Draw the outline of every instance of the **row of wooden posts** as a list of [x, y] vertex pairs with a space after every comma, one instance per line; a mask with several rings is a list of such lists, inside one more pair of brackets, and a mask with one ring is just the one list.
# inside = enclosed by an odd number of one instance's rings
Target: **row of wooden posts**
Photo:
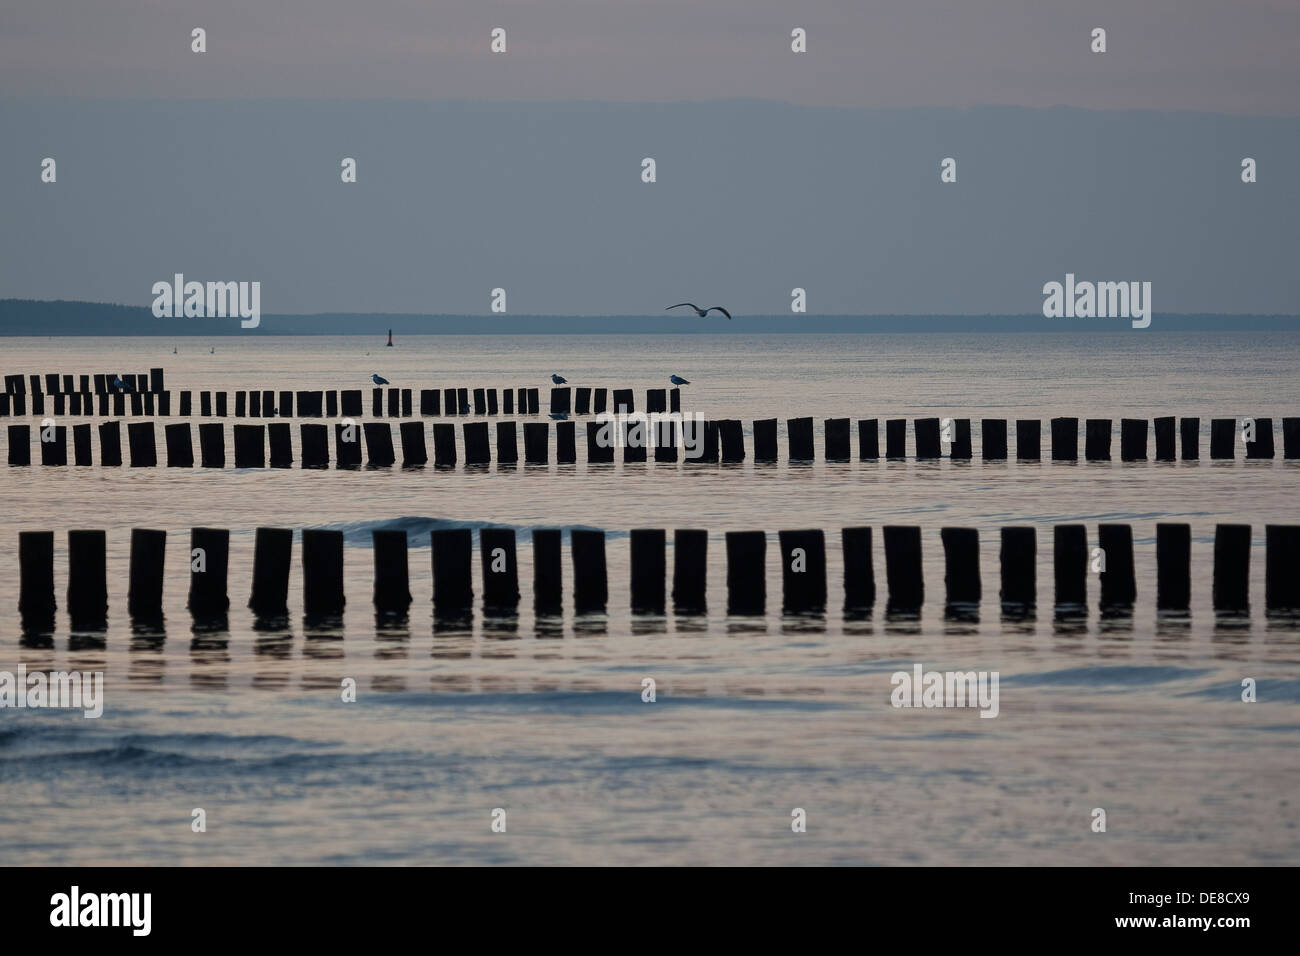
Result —
[[[1056, 612], [1083, 612], [1087, 605], [1087, 574], [1099, 564], [1100, 610], [1122, 613], [1132, 610], [1137, 594], [1131, 524], [1099, 524], [1096, 550], [1090, 550], [1084, 524], [1054, 525], [1052, 537]], [[630, 531], [631, 607], [635, 613], [663, 614], [669, 598], [678, 614], [706, 612], [708, 531], [674, 530], [670, 596], [665, 529]], [[101, 627], [107, 621], [107, 536], [104, 530], [69, 530], [67, 605], [73, 629]], [[782, 610], [786, 613], [823, 612], [827, 605], [826, 539], [823, 530], [788, 530], [776, 535], [783, 578]], [[337, 529], [304, 529], [301, 534], [304, 614], [323, 616], [340, 615], [344, 608], [344, 537]], [[473, 607], [473, 531], [467, 527], [431, 531], [433, 602], [438, 614], [463, 614]], [[194, 527], [190, 535], [188, 607], [197, 618], [227, 614], [230, 531]], [[768, 534], [763, 531], [725, 533], [728, 615], [765, 614]], [[30, 531], [19, 534], [20, 610], [25, 628], [51, 626], [55, 609], [54, 532]], [[286, 614], [294, 530], [260, 527], [255, 534], [250, 609], [263, 618]], [[913, 525], [882, 527], [888, 612], [916, 613], [923, 606], [922, 529]], [[1248, 612], [1252, 526], [1218, 524], [1213, 547], [1213, 605], [1218, 612]], [[1034, 527], [1006, 526], [1000, 529], [1000, 603], [1008, 614], [1029, 614], [1037, 605], [1037, 533]], [[514, 611], [520, 602], [516, 531], [510, 527], [479, 530], [480, 584], [484, 611]], [[162, 617], [166, 531], [135, 528], [131, 534], [128, 610], [132, 618]], [[1191, 603], [1191, 528], [1183, 523], [1156, 524], [1156, 607], [1163, 611], [1187, 611]], [[1266, 530], [1266, 610], [1291, 614], [1300, 611], [1300, 525], [1267, 525]], [[576, 528], [570, 532], [573, 607], [576, 613], [600, 613], [607, 607], [606, 531]], [[943, 528], [939, 533], [944, 554], [947, 607], [977, 610], [983, 598], [977, 528]], [[405, 613], [410, 605], [406, 531], [373, 530], [373, 604], [382, 613]], [[877, 601], [871, 527], [841, 529], [845, 612], [869, 614]], [[562, 529], [533, 529], [533, 601], [540, 615], [562, 612]]]
[[[685, 460], [706, 463], [741, 462], [751, 455], [740, 420], [697, 421], [687, 418], [658, 423], [585, 421], [587, 463], [613, 463], [620, 445], [624, 462]], [[384, 421], [334, 423], [334, 455], [330, 456], [329, 425], [299, 423], [302, 468], [357, 467], [364, 463], [383, 467], [398, 463], [391, 425]], [[459, 450], [454, 423], [432, 424], [435, 467], [454, 467], [462, 455], [466, 465], [513, 464], [520, 462], [517, 422], [463, 422]], [[233, 424], [233, 461], [235, 468], [292, 468], [294, 455], [290, 423]], [[167, 467], [223, 468], [226, 464], [226, 431], [223, 423], [198, 423], [199, 457], [195, 460], [192, 424], [185, 422], [163, 425]], [[39, 445], [41, 465], [68, 465], [68, 426], [8, 425], [8, 465], [31, 465], [33, 439]], [[556, 463], [571, 464], [577, 462], [577, 422], [522, 422], [525, 464], [550, 463], [553, 427]], [[1155, 461], [1200, 459], [1199, 418], [1155, 419]], [[154, 422], [127, 423], [128, 460], [132, 468], [160, 465]], [[410, 421], [397, 425], [403, 466], [421, 466], [429, 463], [424, 422]], [[1079, 460], [1078, 419], [1060, 418], [1051, 420], [1051, 461]], [[787, 461], [815, 461], [813, 418], [787, 419]], [[851, 419], [825, 419], [823, 455], [826, 461], [851, 461]], [[1234, 459], [1242, 428], [1235, 419], [1211, 420], [1209, 457], [1214, 460]], [[1120, 460], [1148, 460], [1148, 421], [1124, 418], [1121, 423]], [[1112, 420], [1087, 419], [1084, 458], [1092, 462], [1112, 459]], [[916, 459], [943, 458], [940, 418], [923, 418], [913, 422]], [[779, 461], [777, 419], [752, 422], [752, 460], [759, 462]], [[983, 419], [982, 460], [996, 461], [1008, 459], [1007, 420]], [[1253, 419], [1253, 440], [1241, 442], [1247, 459], [1272, 459], [1276, 455], [1272, 419]], [[123, 466], [121, 422], [98, 423], [100, 465]], [[1017, 421], [1017, 460], [1042, 460], [1039, 421]], [[91, 423], [72, 425], [72, 465], [94, 465]], [[878, 419], [858, 421], [858, 460], [880, 459]], [[907, 419], [885, 420], [885, 459], [905, 459]], [[971, 460], [970, 419], [950, 420], [953, 433], [947, 458]], [[1283, 458], [1300, 460], [1300, 418], [1284, 418]], [[495, 424], [495, 457], [490, 426]]]
[[[363, 390], [199, 391], [199, 417], [310, 418], [363, 415]], [[172, 416], [172, 392], [135, 389], [101, 392], [31, 393], [30, 415], [125, 417], [129, 411], [132, 417]], [[499, 414], [535, 415], [540, 413], [540, 389], [523, 387], [516, 389], [473, 388], [419, 389], [419, 415], [424, 416], [495, 416]], [[621, 410], [636, 411], [633, 389], [552, 387], [548, 413], [586, 415]], [[392, 387], [371, 389], [371, 417], [413, 418], [413, 389]], [[647, 389], [645, 412], [681, 411], [681, 389]], [[22, 392], [0, 393], [0, 417], [28, 415], [28, 395]], [[179, 391], [178, 417], [193, 417], [193, 391]]]
[[[106, 394], [131, 391], [159, 393], [165, 391], [165, 370], [157, 366], [146, 373], [122, 373], [116, 372], [74, 375], [55, 373], [4, 376], [4, 394], [23, 395], [27, 393], [29, 381], [31, 395]], [[114, 385], [120, 379], [122, 386]]]

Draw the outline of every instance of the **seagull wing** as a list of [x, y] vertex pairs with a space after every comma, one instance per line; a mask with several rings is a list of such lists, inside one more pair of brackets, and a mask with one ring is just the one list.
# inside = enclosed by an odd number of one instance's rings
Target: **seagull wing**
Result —
[[698, 306], [688, 302], [684, 302], [666, 308], [665, 311], [675, 308], [686, 306], [691, 308], [694, 310], [699, 311]]
[[732, 317], [730, 313], [724, 308], [719, 306], [714, 306], [709, 308], [706, 312], [716, 310], [720, 312], [726, 316], [730, 320]]

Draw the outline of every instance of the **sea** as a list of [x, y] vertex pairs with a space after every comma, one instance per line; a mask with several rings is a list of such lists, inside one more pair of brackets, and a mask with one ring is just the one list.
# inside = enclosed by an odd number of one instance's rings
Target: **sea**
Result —
[[[819, 460], [810, 464], [633, 464], [331, 470], [0, 467], [0, 670], [103, 672], [103, 716], [67, 709], [0, 709], [0, 861], [7, 865], [1295, 865], [1300, 859], [1300, 624], [1264, 614], [1264, 525], [1300, 523], [1300, 462], [1281, 460], [1281, 418], [1300, 414], [1300, 333], [1145, 332], [1088, 334], [545, 335], [368, 337], [0, 338], [4, 374], [138, 372], [163, 366], [169, 390], [365, 389], [375, 372], [402, 388], [540, 388], [545, 422], [552, 373], [584, 386], [646, 390], [683, 376], [682, 411], [745, 421], [792, 418], [815, 418]], [[1200, 417], [1201, 460], [1168, 462], [981, 462], [978, 419], [1041, 419], [1063, 416], [1112, 419], [1131, 418]], [[300, 544], [295, 540], [287, 627], [257, 628], [247, 604], [257, 526], [343, 530], [346, 612], [336, 627], [303, 619]], [[428, 533], [445, 527], [516, 529], [523, 597], [517, 616], [434, 621]], [[1093, 574], [1086, 619], [1058, 620], [1052, 610], [1052, 526], [1083, 523], [1093, 547], [1100, 522], [1133, 526], [1138, 601], [1129, 617], [1101, 616]], [[709, 531], [707, 614], [634, 616], [629, 601], [629, 531], [668, 529], [695, 528]], [[971, 418], [975, 460], [824, 462], [822, 418]], [[566, 537], [564, 615], [538, 618], [531, 605], [531, 530], [605, 529], [610, 582], [607, 614], [574, 616]], [[68, 529], [107, 530], [109, 610], [105, 632], [71, 632], [65, 610]], [[783, 616], [777, 531], [825, 529], [830, 604], [821, 615]], [[186, 608], [191, 527], [230, 528], [229, 617], [223, 628], [197, 627]], [[54, 530], [58, 617], [53, 635], [22, 635], [18, 615], [18, 532]], [[923, 670], [997, 673], [999, 709], [894, 707], [895, 673]], [[130, 529], [168, 531], [164, 628], [134, 628], [126, 609]], [[918, 617], [886, 616], [881, 525], [920, 526], [926, 601]], [[728, 617], [724, 533], [743, 529], [769, 533], [766, 616]], [[1039, 609], [1030, 619], [1003, 616], [998, 597], [999, 528], [1011, 524], [1037, 528]], [[377, 621], [371, 601], [373, 529], [408, 531], [413, 604], [405, 621]], [[1211, 605], [1215, 525], [1252, 526], [1250, 615], [1219, 617]], [[1154, 609], [1156, 523], [1187, 522], [1192, 530], [1192, 609], [1177, 619]], [[946, 615], [941, 527], [978, 529], [984, 598], [976, 614]], [[839, 528], [873, 526], [878, 604], [871, 616], [844, 615]], [[1272, 418], [1279, 451], [1273, 460], [1208, 461], [1210, 419]]]

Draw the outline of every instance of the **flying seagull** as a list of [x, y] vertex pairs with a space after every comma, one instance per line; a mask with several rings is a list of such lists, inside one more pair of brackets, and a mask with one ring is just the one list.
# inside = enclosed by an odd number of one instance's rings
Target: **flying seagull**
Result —
[[698, 317], [702, 318], [706, 317], [709, 312], [716, 310], [722, 313], [730, 320], [732, 316], [726, 309], [720, 306], [714, 306], [706, 309], [702, 309], [692, 303], [684, 302], [666, 308], [665, 312], [671, 309], [685, 306], [694, 310]]
[[117, 388], [127, 391], [135, 391], [130, 385], [120, 378], [120, 376], [115, 375], [112, 382], [112, 385]]
[[566, 421], [569, 417], [567, 412], [553, 412], [548, 414], [552, 420], [561, 421]]
[[372, 374], [372, 382], [377, 385], [386, 385], [390, 384], [388, 380], [383, 378], [377, 374]]
[[560, 385], [567, 384], [567, 380], [563, 377], [553, 373], [551, 377], [552, 382], [556, 385]]
[[675, 374], [670, 375], [670, 382], [674, 385], [678, 386], [691, 384], [689, 381]]

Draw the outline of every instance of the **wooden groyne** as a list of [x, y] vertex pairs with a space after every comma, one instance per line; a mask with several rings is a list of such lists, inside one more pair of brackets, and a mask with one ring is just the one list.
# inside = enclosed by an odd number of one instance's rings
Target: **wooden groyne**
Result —
[[[768, 561], [775, 560], [781, 568], [781, 611], [788, 614], [823, 613], [829, 603], [826, 534], [820, 529], [780, 530], [774, 542], [764, 530], [725, 533], [726, 613], [738, 616], [766, 614]], [[1090, 540], [1085, 524], [1056, 525], [1051, 534], [1055, 614], [1062, 617], [1085, 614], [1093, 589], [1103, 615], [1130, 615], [1139, 595], [1131, 524], [1101, 523]], [[471, 611], [478, 595], [485, 612], [514, 612], [521, 602], [516, 530], [492, 527], [478, 532], [478, 575], [471, 529], [446, 527], [429, 534], [434, 613], [454, 616]], [[634, 529], [626, 538], [630, 552], [629, 606], [635, 614], [706, 613], [709, 533], [699, 529], [673, 530], [670, 574], [665, 529]], [[570, 531], [570, 569], [563, 568], [562, 529], [542, 528], [531, 531], [534, 606], [538, 615], [558, 614], [563, 608], [565, 579], [575, 614], [602, 613], [608, 607], [607, 532], [588, 528]], [[108, 613], [107, 534], [100, 529], [67, 532], [68, 566], [66, 605], [73, 630], [103, 628]], [[188, 607], [195, 618], [224, 617], [229, 610], [230, 533], [227, 529], [193, 528], [188, 549], [176, 562], [188, 571]], [[334, 617], [344, 610], [344, 534], [332, 529], [304, 529], [300, 539], [304, 615]], [[1038, 603], [1038, 530], [1030, 526], [1003, 526], [999, 533], [998, 603], [1006, 616], [1034, 616]], [[888, 525], [879, 529], [884, 561], [885, 608], [888, 613], [917, 614], [925, 601], [921, 527]], [[258, 528], [253, 541], [250, 608], [257, 617], [287, 615], [295, 533], [287, 528]], [[53, 531], [19, 533], [20, 612], [25, 630], [50, 630], [57, 610]], [[1219, 614], [1241, 616], [1250, 614], [1250, 567], [1254, 529], [1247, 524], [1218, 524], [1214, 536], [1212, 605]], [[944, 527], [936, 535], [944, 556], [945, 613], [970, 616], [985, 602], [978, 528]], [[1191, 603], [1192, 528], [1181, 522], [1155, 525], [1154, 606], [1161, 612], [1188, 613]], [[1300, 614], [1300, 525], [1265, 526], [1265, 612], [1291, 616]], [[131, 531], [128, 612], [134, 619], [153, 620], [163, 617], [166, 534], [161, 529]], [[380, 614], [405, 614], [410, 604], [407, 532], [402, 530], [373, 530], [373, 605]], [[842, 528], [842, 607], [847, 615], [870, 615], [878, 601], [873, 527]]]
[[[908, 419], [885, 419], [883, 455], [878, 441], [880, 420], [858, 420], [856, 456], [852, 446], [853, 422], [846, 418], [823, 419], [820, 456], [812, 417], [787, 419], [785, 448], [780, 445], [777, 419], [754, 420], [747, 431], [740, 420], [703, 420], [687, 417], [654, 425], [603, 420], [543, 422], [488, 421], [427, 423], [417, 420], [397, 422], [397, 441], [389, 421], [340, 419], [332, 423], [298, 423], [297, 460], [291, 422], [258, 423], [178, 422], [163, 424], [161, 443], [155, 421], [125, 422], [125, 457], [122, 422], [10, 424], [5, 429], [8, 465], [137, 467], [214, 468], [330, 468], [421, 466], [428, 464], [431, 437], [434, 467], [517, 465], [527, 465], [578, 463], [581, 447], [587, 464], [658, 462], [689, 464], [803, 462], [973, 460], [970, 419], [946, 420], [924, 417], [910, 422], [914, 442], [908, 449]], [[1200, 418], [1122, 419], [1119, 461], [1201, 461]], [[1270, 460], [1278, 457], [1273, 419], [1211, 419], [1209, 460]], [[1016, 420], [1014, 461], [1079, 462], [1079, 419], [1051, 419], [1049, 457], [1043, 458], [1040, 420]], [[1083, 434], [1083, 461], [1112, 462], [1114, 421], [1089, 418]], [[979, 457], [984, 462], [1012, 461], [1006, 419], [985, 419], [979, 423], [984, 439]], [[1282, 459], [1300, 460], [1300, 418], [1281, 419]]]
[[[0, 417], [160, 417], [311, 418], [362, 417], [366, 412], [365, 390], [181, 390], [174, 393], [163, 388], [163, 369], [153, 369], [149, 375], [81, 375], [78, 382], [70, 375], [5, 376], [5, 390], [0, 395]], [[541, 389], [534, 387], [505, 388], [467, 387], [416, 389], [390, 386], [370, 388], [369, 415], [374, 418], [535, 416], [541, 414]], [[566, 386], [550, 388], [548, 413], [580, 416], [637, 411], [633, 390]], [[681, 411], [681, 389], [647, 388], [642, 411], [663, 413]]]

